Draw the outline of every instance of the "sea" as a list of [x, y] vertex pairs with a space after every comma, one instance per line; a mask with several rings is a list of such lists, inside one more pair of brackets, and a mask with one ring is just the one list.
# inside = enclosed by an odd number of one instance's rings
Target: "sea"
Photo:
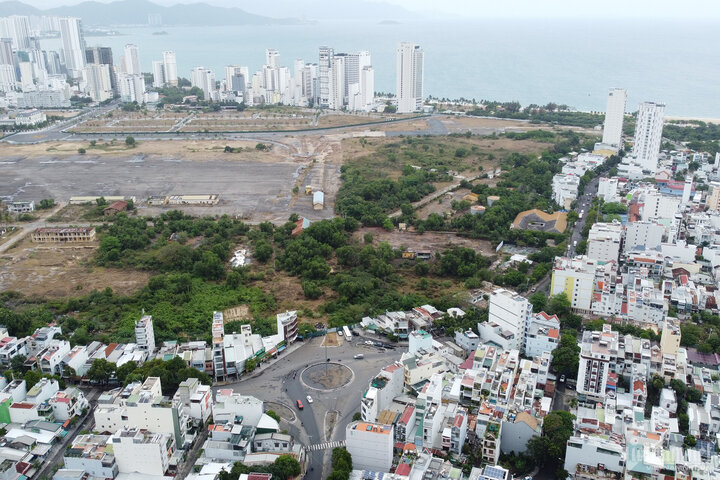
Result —
[[[264, 62], [266, 48], [279, 49], [281, 64], [291, 68], [295, 59], [317, 63], [319, 45], [333, 46], [336, 52], [370, 51], [375, 72], [375, 91], [395, 92], [396, 48], [401, 40], [419, 44], [425, 52], [424, 77], [424, 94], [440, 98], [509, 101], [518, 101], [523, 105], [553, 102], [584, 111], [604, 111], [607, 91], [613, 86], [628, 90], [627, 112], [635, 111], [641, 101], [665, 102], [667, 116], [720, 119], [720, 26], [716, 20], [572, 19], [484, 19], [470, 21], [422, 20], [395, 23], [350, 20], [322, 21], [298, 25], [195, 27], [185, 26], [113, 27], [121, 35], [85, 38], [87, 46], [111, 46], [117, 63], [126, 43], [139, 45], [142, 71], [151, 71], [151, 61], [161, 59], [161, 51], [172, 50], [176, 52], [179, 76], [189, 78], [192, 67], [201, 66], [214, 70], [217, 80], [224, 78], [224, 66], [233, 64], [249, 66], [251, 72], [259, 70]], [[44, 39], [43, 48], [60, 49], [60, 39]]]

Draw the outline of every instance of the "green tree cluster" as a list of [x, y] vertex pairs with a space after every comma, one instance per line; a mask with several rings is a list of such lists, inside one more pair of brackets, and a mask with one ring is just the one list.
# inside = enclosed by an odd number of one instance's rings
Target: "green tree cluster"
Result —
[[337, 447], [332, 450], [331, 464], [332, 470], [326, 479], [330, 480], [348, 480], [352, 469], [352, 455], [343, 447]]
[[234, 463], [230, 472], [222, 470], [218, 476], [218, 480], [238, 480], [241, 474], [258, 473], [271, 473], [273, 480], [283, 480], [300, 475], [301, 471], [301, 467], [298, 461], [292, 455], [280, 455], [271, 465], [259, 465], [247, 466], [239, 462]]

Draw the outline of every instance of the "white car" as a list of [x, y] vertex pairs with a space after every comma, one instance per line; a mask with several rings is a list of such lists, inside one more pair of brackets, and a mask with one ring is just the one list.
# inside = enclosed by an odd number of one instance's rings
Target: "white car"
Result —
[[313, 400], [311, 396], [309, 395], [306, 397], [309, 404], [312, 404], [313, 402]]

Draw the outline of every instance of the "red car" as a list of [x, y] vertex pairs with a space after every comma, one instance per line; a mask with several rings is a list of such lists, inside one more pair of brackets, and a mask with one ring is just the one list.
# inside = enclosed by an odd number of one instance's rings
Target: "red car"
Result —
[[301, 410], [304, 408], [302, 402], [300, 400], [296, 400], [297, 406], [298, 409]]

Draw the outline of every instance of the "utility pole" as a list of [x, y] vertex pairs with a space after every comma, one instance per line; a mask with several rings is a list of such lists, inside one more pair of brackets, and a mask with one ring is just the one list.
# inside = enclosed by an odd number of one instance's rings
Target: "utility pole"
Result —
[[325, 361], [326, 369], [326, 377], [329, 375], [328, 370], [329, 357], [328, 356], [328, 339], [327, 341], [328, 335], [328, 325], [325, 325], [325, 353], [326, 363]]

